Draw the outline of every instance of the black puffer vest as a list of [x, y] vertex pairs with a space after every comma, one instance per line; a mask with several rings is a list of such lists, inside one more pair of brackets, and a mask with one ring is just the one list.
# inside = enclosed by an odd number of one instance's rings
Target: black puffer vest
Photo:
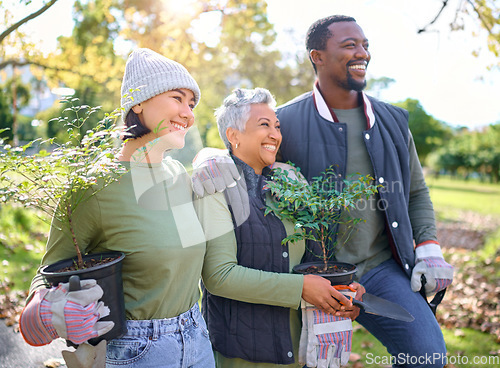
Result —
[[[379, 192], [386, 220], [386, 226], [394, 256], [409, 277], [414, 266], [414, 255], [413, 234], [408, 211], [410, 187], [408, 112], [398, 107], [370, 98], [371, 108], [365, 107], [365, 114], [367, 110], [376, 118], [373, 126], [363, 132], [363, 138], [373, 166], [376, 183], [383, 185]], [[328, 121], [320, 115], [316, 108], [312, 91], [298, 97], [277, 109], [277, 115], [281, 123], [282, 143], [280, 149], [283, 162], [291, 161], [299, 167], [308, 181], [317, 176], [331, 165], [335, 165], [339, 189], [346, 175], [347, 149], [346, 123]]]
[[[207, 323], [213, 348], [227, 358], [239, 358], [253, 362], [262, 362], [280, 364], [293, 364], [295, 360], [291, 353], [293, 348], [290, 332], [290, 315], [289, 308], [242, 302], [212, 295], [204, 287], [202, 303], [203, 316]], [[265, 176], [257, 175], [244, 163], [237, 158], [233, 157], [240, 171], [245, 178], [249, 195], [250, 207], [250, 215], [247, 221], [234, 229], [237, 242], [237, 256], [238, 264], [250, 268], [279, 273], [289, 273], [289, 257], [283, 257], [283, 251], [288, 252], [288, 246], [281, 245], [281, 241], [287, 234], [281, 221], [271, 213], [264, 217], [265, 207]]]

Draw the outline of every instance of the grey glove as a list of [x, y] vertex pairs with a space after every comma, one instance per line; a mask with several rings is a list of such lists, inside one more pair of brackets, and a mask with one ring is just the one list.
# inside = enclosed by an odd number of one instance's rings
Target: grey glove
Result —
[[411, 287], [414, 292], [418, 292], [422, 287], [421, 279], [423, 274], [427, 282], [425, 285], [425, 291], [427, 296], [433, 295], [449, 286], [453, 280], [454, 268], [444, 260], [439, 244], [431, 242], [427, 242], [420, 245], [418, 245], [415, 250], [415, 266], [412, 272], [411, 283]]
[[224, 192], [226, 200], [231, 208], [237, 226], [245, 222], [249, 215], [249, 202], [246, 184], [244, 179], [240, 174], [234, 162], [225, 150], [209, 148], [204, 148], [197, 155], [193, 163], [192, 187], [194, 192], [200, 197], [217, 192]]

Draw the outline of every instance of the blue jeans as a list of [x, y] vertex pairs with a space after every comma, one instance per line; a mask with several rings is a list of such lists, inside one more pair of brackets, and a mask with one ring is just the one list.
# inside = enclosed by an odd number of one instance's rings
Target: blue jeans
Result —
[[[396, 303], [402, 306], [416, 318], [413, 322], [403, 322], [362, 312], [356, 320], [362, 325], [384, 345], [392, 356], [393, 367], [443, 367], [446, 362], [446, 348], [443, 336], [435, 317], [423, 297], [418, 293], [411, 291], [410, 280], [395, 260], [391, 258], [362, 276], [360, 283], [365, 287], [367, 292]], [[366, 359], [375, 359], [376, 357], [366, 355]]]
[[146, 320], [127, 320], [128, 333], [121, 338], [108, 341], [106, 356], [106, 367], [129, 367], [140, 368], [147, 367], [156, 368], [160, 367], [197, 368], [214, 368], [215, 364], [206, 324], [202, 317], [197, 302], [191, 309], [175, 318]]

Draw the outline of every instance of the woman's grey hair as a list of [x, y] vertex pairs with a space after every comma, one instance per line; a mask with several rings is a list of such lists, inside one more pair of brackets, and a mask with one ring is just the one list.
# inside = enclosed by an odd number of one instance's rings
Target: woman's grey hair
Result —
[[250, 117], [251, 104], [266, 104], [273, 109], [276, 107], [276, 101], [270, 92], [266, 88], [245, 89], [239, 88], [232, 91], [230, 95], [226, 97], [222, 105], [216, 109], [215, 114], [216, 119], [220, 136], [227, 148], [231, 151], [231, 145], [226, 136], [226, 130], [229, 128], [233, 128], [239, 131], [244, 131], [247, 122]]

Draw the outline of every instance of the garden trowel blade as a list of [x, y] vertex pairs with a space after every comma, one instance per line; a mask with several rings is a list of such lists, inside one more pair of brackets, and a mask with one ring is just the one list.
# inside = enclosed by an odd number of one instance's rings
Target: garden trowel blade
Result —
[[367, 313], [378, 315], [394, 319], [408, 322], [412, 322], [414, 318], [408, 311], [398, 304], [392, 302], [387, 300], [368, 293], [362, 295], [363, 301], [355, 300], [352, 301], [354, 305], [356, 305], [362, 309]]

